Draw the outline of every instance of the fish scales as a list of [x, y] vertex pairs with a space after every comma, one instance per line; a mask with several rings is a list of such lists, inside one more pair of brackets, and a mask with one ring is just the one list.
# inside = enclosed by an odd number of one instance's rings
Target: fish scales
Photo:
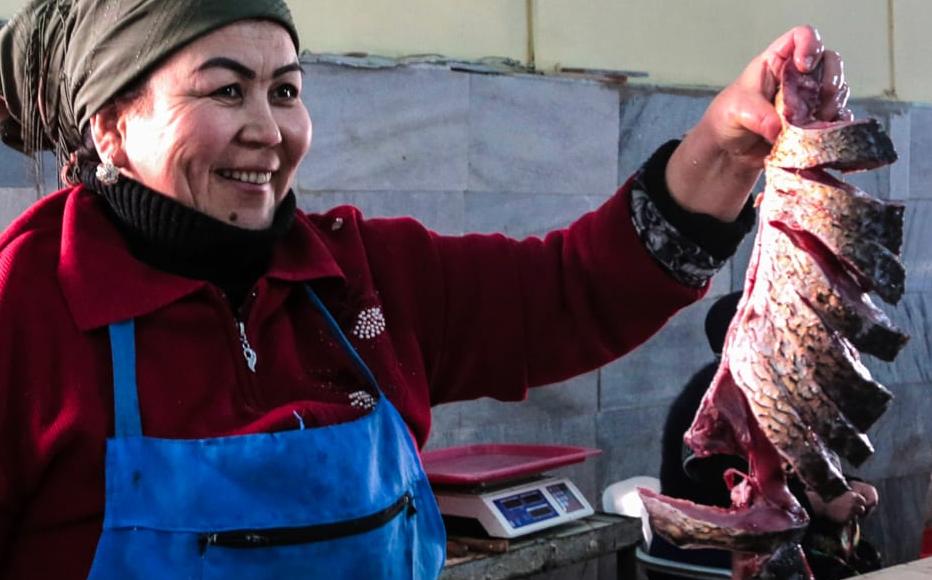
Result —
[[738, 454], [747, 458], [749, 470], [736, 485], [734, 472], [725, 476], [732, 493], [732, 507], [725, 510], [667, 497], [643, 489], [641, 494], [655, 531], [680, 546], [725, 548], [735, 551], [733, 577], [739, 579], [812, 578], [798, 541], [808, 519], [788, 490], [784, 473], [791, 472], [827, 502], [850, 489], [840, 466], [839, 454], [857, 465], [874, 452], [865, 431], [883, 414], [893, 395], [873, 379], [861, 361], [858, 350], [892, 361], [909, 338], [870, 300], [869, 292], [894, 305], [905, 289], [905, 271], [899, 256], [903, 240], [903, 205], [881, 201], [827, 173], [826, 169], [845, 171], [873, 169], [897, 160], [892, 144], [876, 120], [826, 122], [815, 120], [812, 111], [818, 110], [820, 82], [787, 66], [776, 102], [785, 124], [766, 162], [767, 185], [760, 199], [760, 224], [746, 278], [744, 292], [727, 335], [720, 367], [684, 440], [699, 458], [718, 453]]

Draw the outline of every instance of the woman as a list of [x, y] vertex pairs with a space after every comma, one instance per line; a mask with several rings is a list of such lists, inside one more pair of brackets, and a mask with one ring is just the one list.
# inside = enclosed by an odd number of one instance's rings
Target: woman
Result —
[[71, 186], [38, 202], [0, 238], [0, 340], [0, 569], [11, 578], [247, 577], [434, 577], [443, 563], [443, 528], [415, 450], [427, 440], [431, 404], [486, 396], [521, 400], [528, 386], [554, 382], [605, 363], [645, 341], [675, 310], [701, 297], [714, 270], [732, 252], [754, 216], [745, 203], [779, 123], [770, 103], [782, 65], [813, 68], [821, 57], [826, 71], [827, 119], [846, 113], [840, 60], [805, 26], [789, 32], [752, 63], [742, 77], [718, 97], [693, 133], [663, 149], [602, 208], [543, 240], [512, 241], [499, 236], [439, 237], [410, 220], [365, 220], [351, 207], [311, 216], [296, 212], [290, 184], [309, 145], [312, 125], [301, 101], [297, 35], [287, 8], [278, 0], [72, 0], [33, 0], [0, 34], [0, 89], [9, 109], [4, 140], [27, 151], [49, 146], [61, 152]]

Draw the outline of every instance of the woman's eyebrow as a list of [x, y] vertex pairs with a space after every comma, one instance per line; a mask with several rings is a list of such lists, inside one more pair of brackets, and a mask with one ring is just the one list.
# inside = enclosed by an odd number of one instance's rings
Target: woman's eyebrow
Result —
[[[233, 59], [226, 57], [213, 57], [204, 62], [197, 68], [196, 72], [200, 72], [206, 70], [214, 68], [221, 68], [230, 70], [248, 80], [254, 80], [256, 77], [256, 72], [243, 64]], [[300, 72], [303, 76], [304, 72], [303, 69], [297, 61], [278, 68], [273, 72], [273, 77], [277, 77], [290, 72]]]
[[298, 62], [295, 62], [290, 64], [280, 67], [273, 72], [273, 77], [277, 77], [284, 74], [291, 72], [298, 72], [304, 76], [304, 70]]

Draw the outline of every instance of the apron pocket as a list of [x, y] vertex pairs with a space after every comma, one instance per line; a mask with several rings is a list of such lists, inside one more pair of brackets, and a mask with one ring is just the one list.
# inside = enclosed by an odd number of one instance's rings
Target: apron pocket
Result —
[[362, 517], [333, 523], [304, 526], [227, 531], [199, 535], [202, 566], [201, 580], [280, 580], [284, 578], [364, 578], [368, 580], [410, 580], [423, 577], [416, 568], [415, 541], [419, 511], [415, 516], [415, 496], [409, 492], [397, 499], [388, 507]]
[[254, 530], [237, 530], [202, 534], [199, 538], [200, 550], [202, 554], [210, 547], [248, 549], [295, 545], [334, 540], [346, 537], [365, 533], [384, 526], [404, 511], [410, 516], [416, 512], [410, 491], [406, 492], [390, 506], [378, 512], [358, 518], [333, 523], [296, 527], [289, 527]]

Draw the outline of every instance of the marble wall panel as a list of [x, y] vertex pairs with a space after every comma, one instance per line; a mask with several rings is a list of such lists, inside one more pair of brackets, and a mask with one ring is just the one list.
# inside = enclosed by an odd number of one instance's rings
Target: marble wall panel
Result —
[[904, 242], [902, 253], [902, 259], [907, 271], [906, 286], [907, 292], [923, 292], [932, 291], [932, 226], [932, 200], [913, 200], [906, 203]]
[[465, 193], [465, 231], [485, 233], [500, 232], [517, 239], [522, 239], [529, 236], [542, 236], [551, 231], [565, 227], [585, 213], [596, 209], [607, 199], [608, 195], [578, 195], [474, 192], [470, 191]]
[[925, 524], [927, 528], [932, 527], [932, 475], [930, 475], [929, 484], [929, 488], [926, 495], [925, 508]]
[[6, 146], [0, 146], [0, 187], [35, 187], [36, 183], [36, 168], [35, 163], [32, 158]]
[[[435, 449], [468, 444], [512, 443], [572, 445], [598, 448], [594, 415], [579, 415], [572, 417], [557, 415], [534, 419], [527, 419], [516, 415], [491, 423], [472, 423], [449, 427], [445, 426], [443, 413], [446, 408], [464, 403], [454, 403], [434, 408], [435, 424], [426, 448]], [[596, 477], [598, 457], [584, 462], [547, 472], [559, 476], [570, 477], [590, 502], [595, 506], [602, 490]]]
[[705, 299], [686, 308], [673, 317], [654, 337], [624, 357], [602, 368], [600, 408], [603, 412], [620, 409], [640, 408], [667, 402], [676, 396], [694, 373], [715, 359], [705, 334], [704, 323], [707, 311], [713, 300]]
[[930, 471], [925, 471], [898, 477], [870, 482], [877, 488], [880, 499], [878, 506], [874, 511], [863, 523], [862, 535], [879, 549], [884, 558], [885, 565], [889, 566], [913, 560], [918, 557], [921, 545], [924, 520], [921, 505], [929, 487]]
[[932, 107], [915, 105], [911, 108], [909, 175], [909, 199], [932, 199]]
[[886, 412], [868, 432], [876, 452], [859, 468], [852, 472], [869, 480], [878, 480], [893, 477], [899, 477], [920, 471], [932, 471], [932, 404], [932, 384], [907, 384], [887, 385], [894, 394], [894, 398]]
[[31, 205], [37, 201], [37, 189], [28, 187], [4, 187], [0, 189], [0, 230], [4, 229]]
[[298, 184], [302, 190], [441, 191], [461, 191], [466, 189], [469, 86], [469, 76], [442, 68], [404, 68], [361, 71], [333, 66], [315, 64], [305, 65], [306, 73], [304, 97], [314, 123], [314, 140], [309, 154], [299, 169]]
[[920, 155], [932, 153], [932, 151], [918, 149], [914, 152], [912, 146], [912, 115], [910, 109], [904, 107], [903, 110], [892, 112], [890, 117], [889, 132], [895, 148], [898, 154], [898, 161], [889, 168], [890, 179], [889, 186], [889, 199], [898, 201], [909, 199], [913, 194], [910, 188], [912, 157], [913, 153]]
[[711, 91], [693, 92], [666, 92], [647, 89], [629, 88], [622, 93], [621, 103], [618, 169], [619, 179], [623, 181], [643, 164], [657, 148], [668, 140], [681, 138], [701, 117], [714, 95]]
[[597, 83], [524, 76], [493, 76], [471, 75], [470, 80], [469, 190], [572, 194], [611, 193], [617, 185], [618, 105], [618, 90]]
[[594, 416], [598, 408], [598, 373], [594, 371], [560, 383], [529, 389], [527, 400], [519, 402], [504, 402], [489, 398], [446, 404], [435, 407], [433, 414], [434, 432], [467, 429], [474, 427], [491, 426], [513, 421], [530, 425], [569, 417]]
[[464, 233], [464, 198], [462, 192], [403, 192], [399, 191], [353, 192], [336, 192], [318, 191], [298, 194], [298, 205], [303, 211], [314, 213], [323, 213], [339, 205], [351, 205], [361, 210], [365, 218], [380, 217], [396, 217], [407, 216], [415, 218], [427, 227], [441, 234], [457, 235]]
[[929, 331], [932, 321], [932, 293], [928, 292], [906, 293], [900, 303], [895, 307], [883, 304], [882, 307], [890, 314], [893, 321], [897, 326], [910, 335], [910, 339], [893, 362], [885, 362], [870, 356], [864, 356], [863, 360], [875, 379], [885, 385], [932, 382], [932, 367], [929, 362], [932, 358], [932, 344], [930, 340]]
[[622, 409], [600, 412], [596, 418], [598, 447], [603, 450], [603, 454], [597, 458], [599, 493], [612, 483], [635, 476], [644, 475], [658, 477], [661, 461], [661, 439], [664, 423], [668, 412], [669, 401], [646, 407]]

